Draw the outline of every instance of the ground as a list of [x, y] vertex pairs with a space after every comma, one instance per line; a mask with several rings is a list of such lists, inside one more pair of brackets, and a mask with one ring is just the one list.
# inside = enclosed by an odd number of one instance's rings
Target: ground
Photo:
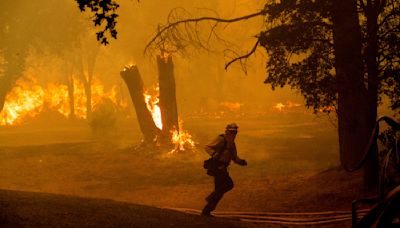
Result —
[[[91, 221], [117, 225], [142, 224], [153, 226], [160, 224], [168, 224], [182, 226], [198, 221], [197, 226], [230, 226], [230, 220], [214, 221], [210, 224], [206, 220], [172, 211], [161, 210], [154, 208], [185, 208], [199, 210], [204, 206], [204, 198], [213, 190], [212, 178], [206, 175], [201, 163], [208, 157], [201, 147], [223, 130], [226, 123], [220, 120], [189, 119], [185, 123], [185, 127], [193, 136], [197, 143], [196, 149], [168, 155], [170, 149], [141, 147], [139, 142], [140, 134], [129, 131], [101, 138], [89, 136], [88, 130], [78, 125], [74, 128], [60, 128], [56, 130], [38, 130], [34, 131], [21, 128], [5, 128], [0, 130], [0, 141], [3, 145], [0, 149], [0, 187], [1, 211], [9, 215], [8, 220], [13, 221], [20, 216], [34, 216], [26, 219], [33, 227], [42, 224], [31, 218], [48, 215], [49, 222], [64, 213], [72, 213], [68, 223], [62, 225], [90, 224]], [[340, 167], [338, 162], [337, 139], [334, 128], [329, 122], [311, 115], [305, 115], [302, 119], [284, 118], [277, 120], [270, 118], [234, 119], [240, 126], [237, 142], [239, 156], [246, 159], [249, 165], [245, 168], [232, 164], [229, 170], [236, 186], [233, 190], [225, 195], [215, 212], [303, 212], [350, 211], [352, 200], [374, 193], [362, 188], [361, 173], [346, 173]], [[345, 222], [322, 225], [326, 227], [350, 227], [351, 222], [348, 218]], [[19, 205], [30, 212], [11, 210], [9, 205]], [[257, 226], [291, 227], [289, 225], [264, 223]], [[77, 215], [82, 213], [92, 216], [94, 220], [88, 221]], [[85, 197], [90, 199], [76, 198], [71, 196]], [[67, 195], [67, 196], [52, 195], [47, 193]], [[51, 208], [59, 208], [55, 213]], [[95, 219], [105, 216], [105, 220]], [[247, 223], [243, 226], [253, 226]], [[103, 208], [100, 212], [96, 208]], [[120, 223], [121, 219], [127, 223]], [[29, 192], [41, 192], [36, 194]]]

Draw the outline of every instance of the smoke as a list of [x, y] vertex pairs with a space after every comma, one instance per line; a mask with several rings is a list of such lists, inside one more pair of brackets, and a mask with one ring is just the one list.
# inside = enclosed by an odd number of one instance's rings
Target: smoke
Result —
[[[126, 105], [116, 111], [120, 113], [113, 124], [116, 130], [139, 136], [139, 139], [127, 136], [129, 142], [140, 141], [140, 133], [134, 110], [128, 91], [119, 74], [120, 70], [127, 64], [135, 63], [139, 69], [146, 87], [150, 88], [157, 83], [158, 75], [155, 56], [147, 56], [143, 54], [144, 47], [157, 30], [157, 25], [166, 23], [169, 12], [174, 8], [182, 7], [194, 17], [205, 15], [219, 16], [229, 18], [250, 13], [260, 8], [263, 4], [245, 0], [227, 1], [218, 0], [208, 1], [191, 1], [177, 0], [165, 2], [160, 0], [148, 1], [120, 1], [119, 15], [117, 24], [118, 38], [106, 46], [99, 45], [95, 38], [95, 30], [87, 13], [80, 13], [74, 1], [64, 0], [58, 2], [41, 0], [40, 5], [41, 10], [37, 11], [37, 5], [19, 1], [5, 6], [4, 10], [22, 21], [15, 25], [15, 20], [7, 20], [5, 24], [16, 34], [34, 37], [27, 47], [24, 69], [20, 79], [33, 77], [38, 85], [45, 89], [49, 84], [62, 86], [66, 94], [68, 84], [80, 83], [81, 95], [75, 98], [74, 103], [85, 96], [85, 81], [101, 82], [104, 92], [113, 91], [118, 102]], [[195, 50], [188, 56], [173, 54], [176, 84], [178, 112], [188, 129], [198, 135], [203, 134], [193, 129], [196, 121], [212, 118], [222, 122], [221, 129], [226, 122], [241, 122], [252, 116], [273, 114], [277, 103], [287, 104], [288, 102], [303, 104], [301, 96], [287, 89], [272, 91], [268, 86], [263, 84], [265, 77], [265, 55], [261, 49], [247, 61], [246, 75], [240, 64], [234, 64], [225, 72], [224, 65], [233, 55], [226, 55], [227, 48], [240, 53], [246, 53], [254, 42], [253, 36], [263, 27], [263, 17], [258, 19], [219, 28], [218, 32], [230, 45], [216, 41], [211, 43], [214, 53]], [[24, 31], [14, 31], [13, 28], [32, 27], [31, 17], [35, 18], [33, 25], [40, 25], [40, 29]], [[23, 40], [15, 39], [14, 46], [23, 46]], [[36, 120], [32, 118], [21, 122], [26, 125]], [[47, 127], [51, 128], [57, 126], [48, 121]], [[75, 106], [75, 112], [82, 110]], [[3, 41], [3, 47], [9, 44]], [[93, 100], [93, 108], [97, 105]], [[68, 101], [63, 101], [67, 107]], [[79, 89], [75, 86], [75, 93]]]

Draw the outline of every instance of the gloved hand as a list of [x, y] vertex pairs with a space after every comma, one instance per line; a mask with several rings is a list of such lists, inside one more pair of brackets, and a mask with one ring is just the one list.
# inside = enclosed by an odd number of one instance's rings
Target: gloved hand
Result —
[[243, 159], [239, 161], [241, 162], [237, 163], [242, 166], [247, 166], [247, 161]]

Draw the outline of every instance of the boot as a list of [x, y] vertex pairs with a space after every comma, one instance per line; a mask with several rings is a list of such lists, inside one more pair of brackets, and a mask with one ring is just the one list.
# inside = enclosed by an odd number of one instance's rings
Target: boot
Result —
[[208, 203], [203, 209], [201, 213], [201, 216], [211, 217], [215, 217], [212, 215], [211, 214], [211, 209]]

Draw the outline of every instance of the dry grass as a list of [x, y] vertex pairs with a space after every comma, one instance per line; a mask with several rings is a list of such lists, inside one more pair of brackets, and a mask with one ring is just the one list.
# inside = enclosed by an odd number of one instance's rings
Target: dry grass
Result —
[[[202, 150], [202, 145], [219, 133], [225, 122], [217, 121], [202, 122], [194, 121], [186, 123], [186, 127], [198, 143], [197, 149], [169, 157], [165, 157], [166, 149], [127, 147], [126, 144], [135, 145], [135, 140], [122, 142], [121, 138], [125, 139], [130, 135], [139, 138], [134, 132], [106, 140], [93, 139], [81, 132], [73, 138], [73, 130], [69, 131], [67, 140], [61, 143], [41, 143], [34, 145], [28, 142], [41, 137], [40, 132], [31, 135], [31, 139], [24, 145], [20, 142], [0, 148], [0, 188], [5, 189], [52, 193], [111, 199], [127, 202], [160, 207], [176, 207], [201, 209], [204, 204], [204, 199], [213, 187], [212, 179], [207, 176], [202, 168], [202, 161], [208, 157]], [[300, 121], [287, 120], [278, 122], [270, 122], [258, 120], [237, 121], [241, 126], [237, 141], [239, 155], [248, 161], [249, 167], [232, 166], [230, 171], [235, 183], [235, 188], [225, 195], [216, 211], [258, 211], [281, 212], [339, 210], [350, 210], [351, 201], [368, 193], [360, 189], [361, 179], [360, 173], [348, 174], [336, 168], [338, 164], [335, 130], [325, 122], [311, 118]], [[53, 142], [60, 142], [62, 133], [45, 134], [58, 138]], [[29, 137], [28, 133], [16, 132], [14, 137]], [[11, 137], [4, 129], [0, 135]], [[69, 141], [78, 141], [83, 139], [87, 142], [69, 143]]]

